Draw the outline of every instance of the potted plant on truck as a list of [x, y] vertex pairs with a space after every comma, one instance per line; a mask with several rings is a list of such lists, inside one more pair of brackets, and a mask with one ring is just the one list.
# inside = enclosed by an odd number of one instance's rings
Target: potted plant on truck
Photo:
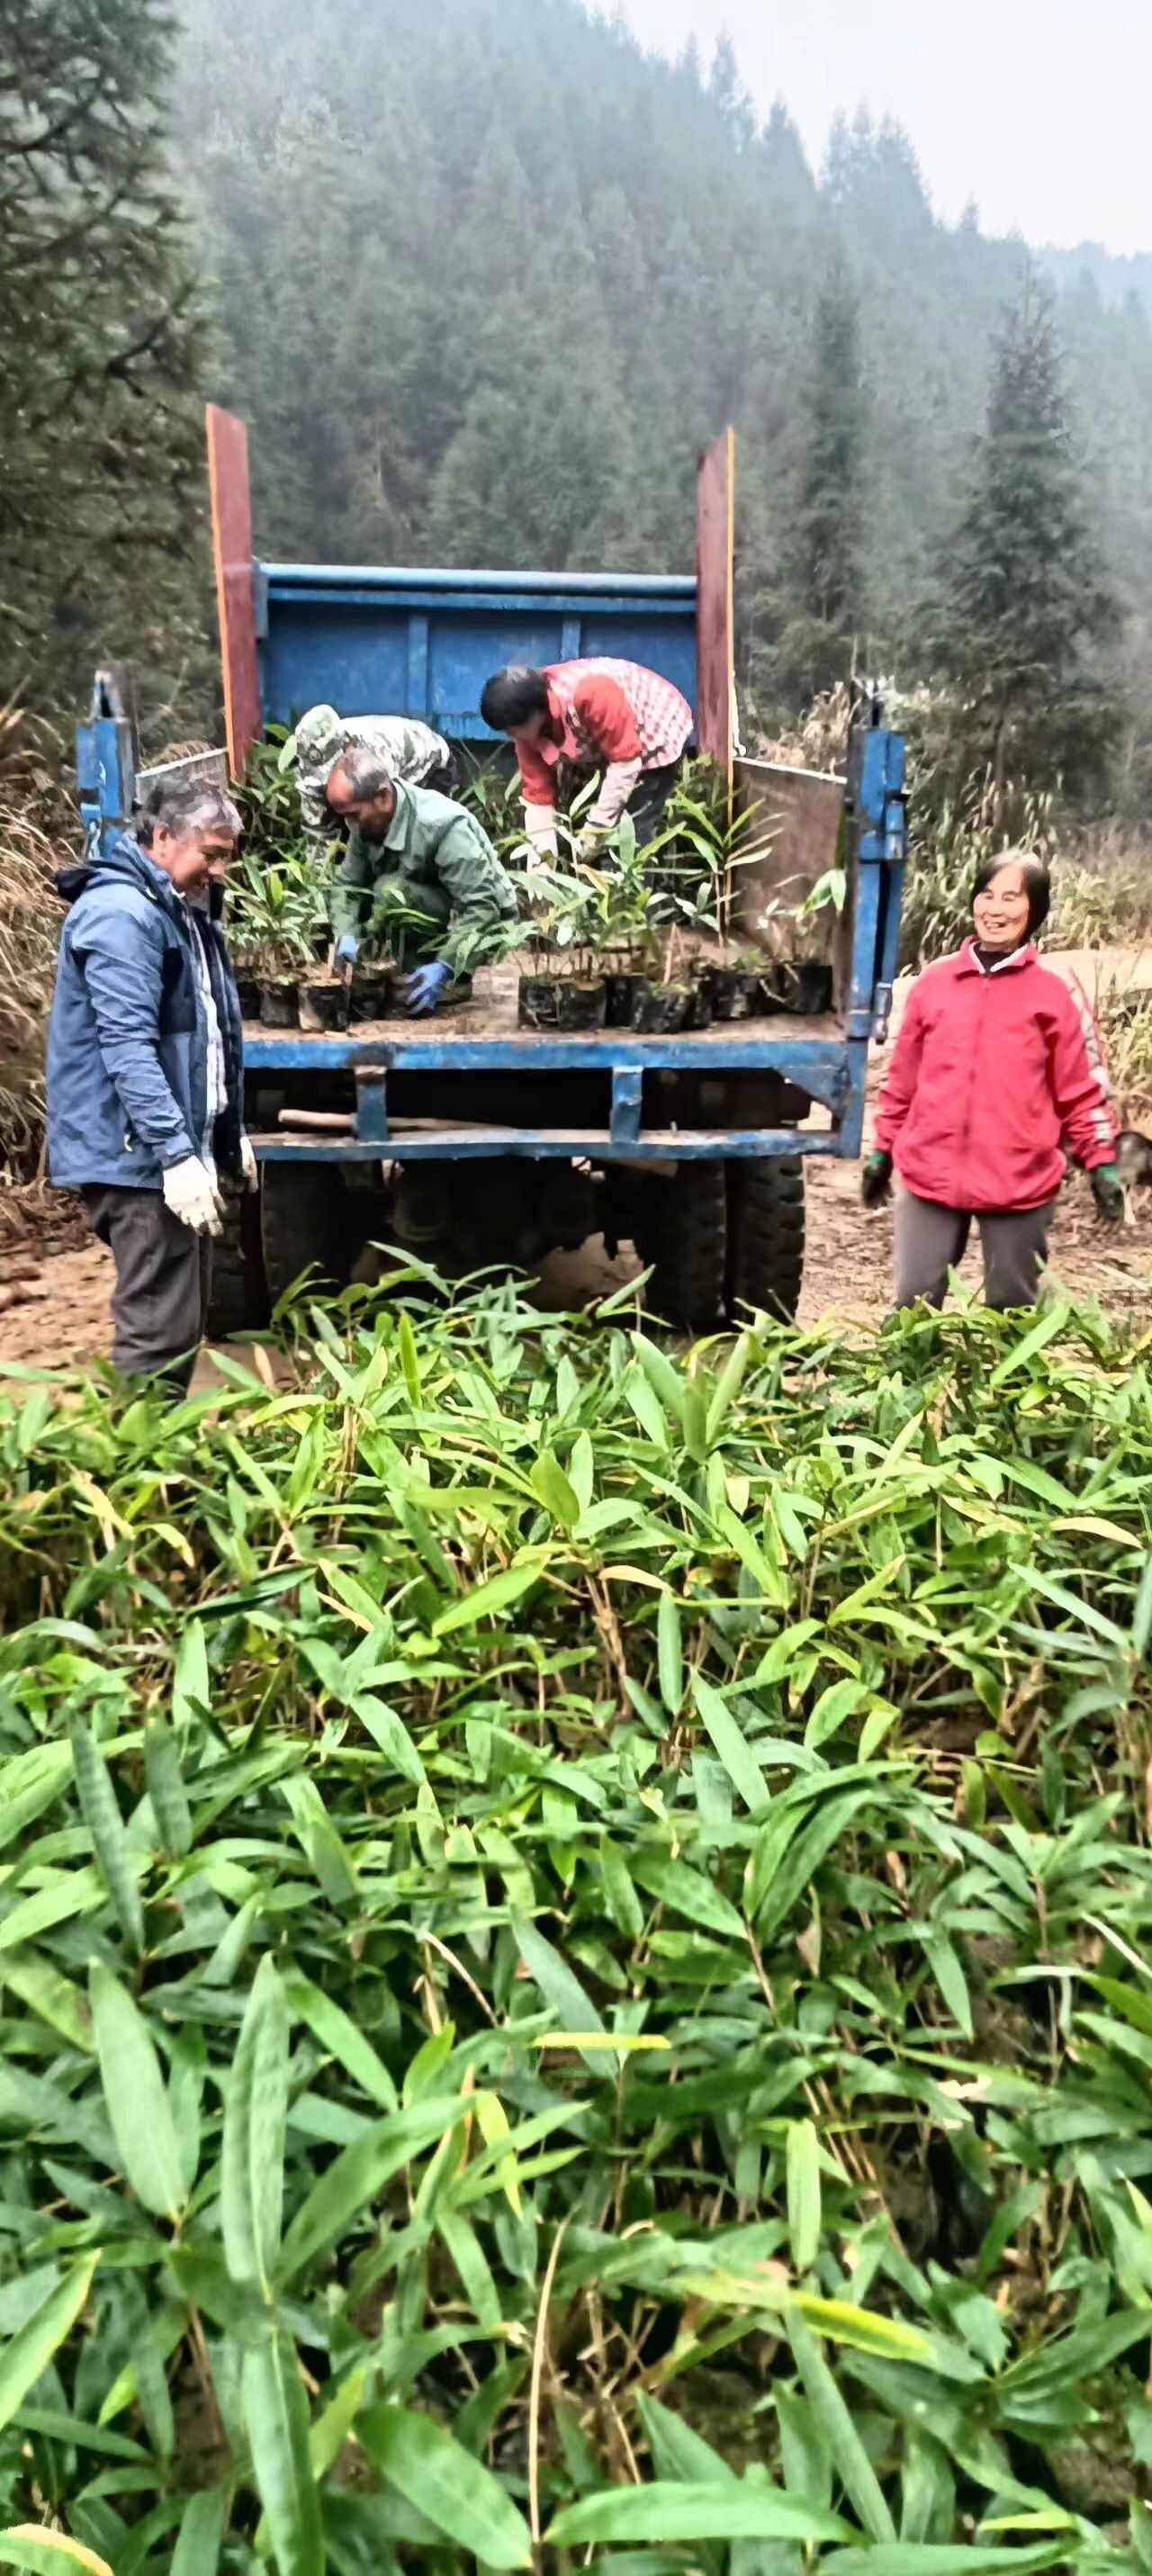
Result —
[[770, 962], [765, 971], [766, 987], [776, 1006], [800, 1016], [817, 1016], [832, 1009], [835, 981], [833, 954], [847, 895], [847, 870], [836, 866], [822, 874], [799, 903], [790, 909], [775, 901], [766, 909], [759, 925], [770, 949]]
[[524, 944], [534, 952], [534, 972], [519, 977], [518, 1022], [527, 1028], [572, 1031], [605, 1025], [606, 993], [603, 969], [597, 962], [594, 891], [585, 872], [566, 874], [557, 869], [539, 868], [533, 871], [527, 891], [532, 913], [531, 929], [524, 933]]
[[322, 899], [315, 871], [295, 852], [272, 864], [253, 852], [243, 858], [229, 889], [229, 929], [245, 1016], [254, 1016], [252, 1002], [264, 1026], [285, 1029], [300, 1025], [299, 987], [302, 974], [310, 987], [317, 974], [314, 957], [316, 930]]
[[666, 829], [647, 854], [650, 862], [660, 854], [652, 908], [657, 918], [678, 927], [686, 960], [679, 970], [695, 988], [699, 999], [688, 1024], [696, 1026], [757, 1016], [764, 1008], [763, 960], [754, 945], [736, 936], [736, 873], [760, 858], [774, 835], [758, 807], [729, 815], [726, 784], [710, 767], [692, 778], [670, 803]]

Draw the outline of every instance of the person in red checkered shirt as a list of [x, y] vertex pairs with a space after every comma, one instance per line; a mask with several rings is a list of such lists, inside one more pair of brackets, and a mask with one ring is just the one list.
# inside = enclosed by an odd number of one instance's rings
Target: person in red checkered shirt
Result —
[[680, 691], [655, 672], [624, 660], [596, 658], [545, 667], [509, 666], [488, 680], [481, 696], [481, 713], [492, 730], [508, 735], [517, 747], [531, 860], [556, 856], [556, 771], [561, 759], [603, 770], [599, 791], [577, 843], [577, 856], [593, 856], [628, 808], [642, 848], [656, 836], [678, 778], [693, 726], [692, 710]]

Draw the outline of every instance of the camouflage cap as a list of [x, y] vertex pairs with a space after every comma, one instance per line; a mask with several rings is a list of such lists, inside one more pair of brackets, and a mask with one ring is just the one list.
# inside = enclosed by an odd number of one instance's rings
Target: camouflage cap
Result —
[[345, 729], [335, 708], [326, 704], [316, 706], [303, 716], [296, 729], [295, 740], [296, 757], [302, 769], [312, 772], [319, 772], [326, 776], [340, 756], [345, 746]]

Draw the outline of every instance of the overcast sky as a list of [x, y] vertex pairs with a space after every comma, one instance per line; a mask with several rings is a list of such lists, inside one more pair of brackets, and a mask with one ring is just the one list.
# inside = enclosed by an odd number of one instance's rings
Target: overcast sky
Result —
[[986, 231], [1019, 230], [1033, 242], [1070, 246], [1092, 239], [1117, 252], [1152, 251], [1152, 0], [615, 0], [621, 15], [647, 45], [675, 55], [694, 34], [707, 58], [721, 32], [733, 37], [747, 84], [762, 111], [782, 95], [800, 128], [809, 156], [820, 163], [832, 116], [865, 103], [878, 116], [888, 112], [909, 133], [937, 212], [954, 220], [974, 197]]

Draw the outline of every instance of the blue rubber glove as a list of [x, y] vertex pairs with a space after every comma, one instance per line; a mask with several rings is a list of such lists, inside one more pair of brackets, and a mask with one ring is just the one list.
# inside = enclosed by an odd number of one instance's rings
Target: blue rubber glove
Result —
[[337, 943], [335, 953], [335, 961], [338, 968], [353, 969], [359, 957], [361, 944], [359, 939], [354, 934], [344, 934]]
[[402, 987], [405, 1011], [413, 1017], [433, 1013], [451, 980], [451, 970], [445, 961], [433, 961], [417, 969], [404, 980]]

